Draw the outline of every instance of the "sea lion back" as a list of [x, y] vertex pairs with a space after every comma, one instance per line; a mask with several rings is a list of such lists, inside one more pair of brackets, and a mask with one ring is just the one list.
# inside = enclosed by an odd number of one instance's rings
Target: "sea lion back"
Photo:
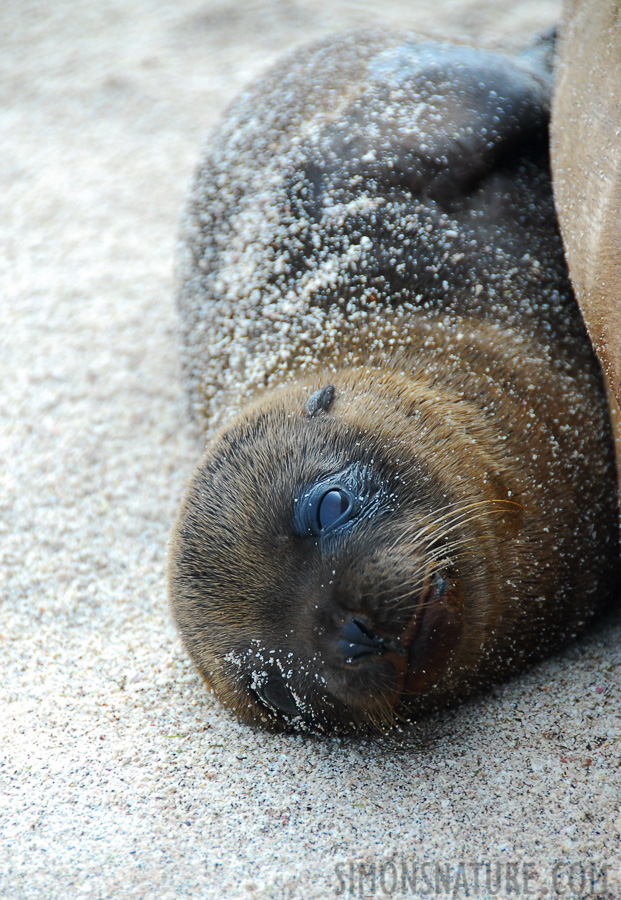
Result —
[[194, 414], [205, 426], [213, 415], [217, 422], [261, 391], [294, 375], [316, 371], [329, 353], [348, 365], [360, 360], [360, 333], [365, 332], [365, 358], [400, 330], [399, 320], [418, 308], [430, 315], [445, 315], [448, 307], [490, 320], [527, 327], [534, 317], [544, 317], [563, 339], [557, 353], [575, 359], [584, 340], [570, 297], [551, 195], [547, 165], [548, 77], [506, 56], [461, 45], [438, 44], [383, 35], [355, 34], [297, 52], [241, 97], [211, 141], [192, 187], [185, 215], [178, 270], [184, 374]]

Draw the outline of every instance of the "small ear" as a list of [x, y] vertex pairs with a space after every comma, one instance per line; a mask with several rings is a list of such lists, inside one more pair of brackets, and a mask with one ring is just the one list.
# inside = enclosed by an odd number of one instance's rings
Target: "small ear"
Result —
[[305, 407], [307, 415], [312, 418], [320, 412], [328, 410], [332, 403], [335, 395], [335, 390], [333, 385], [328, 385], [311, 394], [306, 402]]
[[339, 159], [350, 177], [355, 176], [375, 180], [379, 186], [406, 186], [414, 195], [442, 201], [468, 192], [495, 167], [501, 157], [517, 151], [525, 157], [546, 142], [549, 113], [550, 83], [543, 67], [536, 69], [499, 53], [456, 45], [407, 42], [371, 56], [368, 65], [368, 85], [340, 115], [338, 121], [327, 126], [321, 145], [322, 161], [314, 164], [325, 176], [338, 175]]

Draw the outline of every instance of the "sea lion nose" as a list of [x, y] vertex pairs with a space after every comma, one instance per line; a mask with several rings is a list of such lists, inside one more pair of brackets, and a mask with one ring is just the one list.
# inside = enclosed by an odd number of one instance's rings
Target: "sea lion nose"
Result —
[[351, 618], [346, 620], [341, 632], [338, 648], [347, 663], [375, 654], [380, 655], [386, 651], [386, 643], [383, 638], [372, 633], [364, 621], [358, 618]]

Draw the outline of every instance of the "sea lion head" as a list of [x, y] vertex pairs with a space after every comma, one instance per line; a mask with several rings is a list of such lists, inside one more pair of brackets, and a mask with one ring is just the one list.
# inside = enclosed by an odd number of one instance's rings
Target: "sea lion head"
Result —
[[[464, 627], [463, 598], [466, 591], [483, 597], [481, 581], [487, 577], [462, 553], [465, 545], [476, 543], [478, 559], [482, 544], [472, 531], [473, 509], [483, 508], [490, 500], [468, 500], [448, 492], [437, 463], [433, 471], [425, 461], [425, 445], [437, 452], [442, 428], [425, 396], [414, 397], [405, 380], [394, 374], [357, 370], [333, 380], [286, 386], [240, 414], [211, 444], [189, 484], [172, 536], [168, 590], [173, 614], [189, 652], [212, 689], [245, 721], [328, 731], [387, 726], [404, 717], [413, 704], [422, 707], [449, 690], [460, 664]], [[485, 626], [486, 613], [475, 606], [471, 621]]]

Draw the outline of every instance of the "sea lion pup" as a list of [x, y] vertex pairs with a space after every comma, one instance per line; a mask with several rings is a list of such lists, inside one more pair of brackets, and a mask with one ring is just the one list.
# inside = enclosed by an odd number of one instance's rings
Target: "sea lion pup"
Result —
[[219, 428], [189, 483], [170, 542], [169, 591], [173, 615], [194, 662], [218, 696], [248, 722], [336, 731], [387, 727], [464, 696], [549, 651], [574, 635], [611, 593], [617, 560], [615, 461], [602, 379], [569, 287], [553, 209], [547, 159], [548, 85], [546, 77], [503, 55], [469, 47], [356, 33], [300, 51], [242, 97], [212, 141], [192, 187], [183, 233], [179, 278], [185, 376], [194, 412], [203, 425]]
[[611, 0], [565, 2], [558, 45], [558, 61], [552, 110], [551, 153], [555, 199], [573, 286], [590, 335], [620, 409], [621, 405], [621, 13], [618, 3]]

